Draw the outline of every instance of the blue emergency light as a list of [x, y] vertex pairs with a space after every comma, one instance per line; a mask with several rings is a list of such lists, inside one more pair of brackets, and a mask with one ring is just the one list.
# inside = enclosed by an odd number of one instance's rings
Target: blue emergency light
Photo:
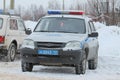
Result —
[[61, 12], [59, 11], [48, 11], [48, 14], [61, 14]]
[[78, 15], [83, 15], [85, 13], [82, 11], [61, 11], [57, 10], [59, 11], [55, 10], [50, 10], [49, 9], [48, 14], [65, 14]]

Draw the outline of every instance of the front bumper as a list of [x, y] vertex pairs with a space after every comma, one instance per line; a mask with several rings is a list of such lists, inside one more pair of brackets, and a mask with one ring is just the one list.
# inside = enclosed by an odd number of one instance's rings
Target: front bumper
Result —
[[72, 65], [79, 64], [81, 60], [82, 62], [83, 58], [82, 56], [84, 55], [84, 51], [82, 50], [74, 50], [64, 51], [61, 49], [57, 50], [59, 51], [59, 54], [57, 55], [40, 55], [36, 52], [38, 52], [38, 49], [34, 49], [36, 50], [28, 48], [27, 48], [23, 48], [20, 50], [22, 61], [25, 62], [37, 64], [46, 65]]

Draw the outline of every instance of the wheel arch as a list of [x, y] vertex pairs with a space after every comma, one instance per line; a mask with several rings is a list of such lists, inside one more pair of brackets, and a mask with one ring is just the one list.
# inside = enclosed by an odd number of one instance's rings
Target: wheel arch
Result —
[[13, 43], [14, 45], [15, 43], [16, 49], [18, 45], [16, 40], [14, 40], [10, 43], [12, 44]]
[[86, 56], [88, 60], [89, 49], [87, 46], [86, 48], [84, 48], [86, 55]]
[[89, 45], [88, 44], [84, 44], [84, 47], [83, 48], [86, 54], [87, 59], [88, 59], [89, 49]]

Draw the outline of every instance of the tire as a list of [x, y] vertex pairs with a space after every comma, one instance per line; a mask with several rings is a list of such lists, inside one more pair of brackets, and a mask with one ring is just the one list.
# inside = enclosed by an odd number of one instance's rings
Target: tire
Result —
[[81, 63], [80, 61], [80, 64], [76, 65], [75, 70], [76, 70], [76, 74], [85, 74], [86, 70], [86, 61], [87, 63], [86, 55], [82, 56], [84, 57]]
[[33, 64], [31, 63], [27, 63], [22, 61], [21, 63], [22, 71], [24, 72], [28, 72], [26, 71], [31, 72], [33, 68]]
[[98, 60], [98, 54], [95, 59], [91, 60], [88, 61], [88, 68], [91, 70], [95, 70], [97, 68]]
[[8, 50], [7, 56], [5, 58], [6, 61], [9, 62], [16, 60], [15, 59], [16, 53], [17, 53], [16, 49], [17, 49], [16, 45], [13, 43], [11, 43]]

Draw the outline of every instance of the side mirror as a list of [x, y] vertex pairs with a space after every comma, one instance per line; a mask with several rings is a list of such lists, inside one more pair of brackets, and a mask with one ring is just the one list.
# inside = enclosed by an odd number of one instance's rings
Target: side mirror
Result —
[[91, 37], [98, 37], [98, 32], [92, 32], [92, 33], [87, 36]]
[[26, 29], [26, 34], [29, 35], [32, 33], [31, 29], [29, 28]]

